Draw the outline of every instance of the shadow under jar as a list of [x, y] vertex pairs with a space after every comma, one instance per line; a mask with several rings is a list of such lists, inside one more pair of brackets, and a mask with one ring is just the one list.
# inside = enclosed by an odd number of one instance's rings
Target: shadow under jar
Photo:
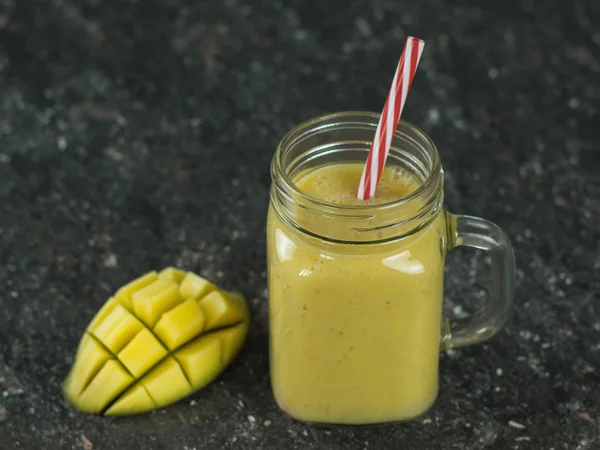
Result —
[[[413, 188], [400, 198], [380, 203], [362, 203], [341, 192], [335, 197], [336, 182], [345, 177], [356, 178], [356, 187], [377, 126], [379, 115], [363, 112], [345, 112], [320, 117], [300, 125], [287, 134], [278, 147], [271, 166], [272, 184], [267, 226], [271, 379], [275, 399], [283, 411], [300, 421], [327, 424], [371, 424], [410, 420], [426, 412], [434, 402], [438, 392], [439, 349], [462, 346], [483, 341], [498, 332], [507, 320], [512, 301], [514, 280], [514, 255], [508, 239], [496, 225], [479, 218], [452, 215], [443, 209], [443, 171], [435, 145], [427, 135], [407, 122], [401, 122], [394, 136], [386, 167], [387, 184], [394, 188], [395, 179]], [[442, 317], [444, 265], [446, 252], [460, 244], [490, 252], [492, 266], [490, 294], [485, 307], [472, 317], [450, 323]], [[320, 189], [329, 191], [326, 197], [318, 195]]]

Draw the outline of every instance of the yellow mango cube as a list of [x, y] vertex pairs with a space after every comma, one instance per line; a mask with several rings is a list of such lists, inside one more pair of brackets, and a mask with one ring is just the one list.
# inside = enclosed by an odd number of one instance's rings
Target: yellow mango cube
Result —
[[134, 377], [138, 378], [168, 354], [168, 352], [148, 329], [143, 329], [132, 339], [118, 355], [118, 358]]
[[122, 305], [130, 311], [134, 310], [133, 309], [132, 302], [132, 294], [142, 289], [150, 284], [155, 281], [158, 277], [156, 271], [152, 271], [129, 283], [118, 290], [115, 296], [121, 305]]
[[143, 385], [136, 383], [133, 387], [128, 390], [109, 407], [105, 413], [107, 415], [124, 415], [140, 413], [154, 409], [155, 405], [152, 399]]
[[116, 359], [110, 359], [104, 365], [81, 394], [77, 400], [77, 404], [80, 409], [86, 412], [93, 413], [99, 413], [130, 384], [134, 381], [123, 366]]
[[185, 277], [182, 281], [179, 288], [182, 296], [187, 299], [190, 298], [196, 299], [202, 297], [215, 288], [215, 286], [207, 280], [191, 272], [188, 272]]
[[238, 296], [234, 295], [228, 295], [219, 291], [213, 291], [197, 301], [204, 314], [205, 318], [205, 323], [204, 330], [208, 331], [232, 325], [241, 322], [247, 315], [247, 308], [244, 300]]
[[100, 323], [92, 333], [98, 340], [114, 354], [118, 353], [131, 339], [135, 335], [144, 328], [143, 324], [134, 316], [121, 305], [117, 305], [101, 324]]
[[248, 322], [243, 322], [235, 326], [222, 329], [211, 333], [221, 340], [221, 353], [222, 359], [221, 359], [223, 367], [225, 367], [233, 361], [241, 349], [241, 347], [247, 336], [249, 328]]
[[71, 399], [76, 399], [91, 380], [99, 371], [104, 364], [110, 359], [112, 355], [106, 351], [102, 345], [98, 343], [95, 339], [86, 333], [83, 337], [76, 356], [73, 368], [68, 377], [63, 384], [63, 388]]
[[192, 392], [192, 388], [186, 378], [180, 365], [172, 357], [168, 357], [140, 380], [155, 403], [160, 405], [172, 403], [186, 396]]
[[94, 331], [97, 326], [104, 322], [104, 321], [113, 310], [119, 305], [119, 301], [115, 298], [111, 297], [102, 307], [94, 317], [88, 326], [86, 331]]
[[147, 326], [152, 328], [159, 319], [162, 314], [174, 307], [182, 301], [177, 284], [170, 280], [162, 279], [158, 279], [132, 295], [133, 306], [135, 313]]
[[174, 350], [198, 335], [203, 332], [204, 318], [204, 314], [195, 299], [189, 299], [171, 310], [163, 314], [154, 328], [154, 332], [166, 345], [169, 350]]
[[159, 278], [167, 279], [180, 284], [186, 275], [186, 272], [172, 267], [167, 267], [157, 274]]
[[221, 339], [213, 333], [199, 338], [175, 352], [174, 356], [181, 365], [194, 389], [199, 389], [205, 386], [217, 376], [222, 371], [221, 343]]

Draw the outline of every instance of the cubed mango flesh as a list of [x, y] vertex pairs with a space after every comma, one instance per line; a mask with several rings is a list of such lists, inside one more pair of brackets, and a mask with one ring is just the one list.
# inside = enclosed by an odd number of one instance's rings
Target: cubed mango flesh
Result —
[[154, 335], [147, 329], [143, 329], [132, 339], [118, 355], [119, 360], [134, 377], [138, 378], [145, 373], [160, 360], [164, 358], [169, 353]]
[[111, 353], [117, 353], [140, 331], [144, 328], [143, 324], [132, 314], [120, 305], [117, 305], [106, 317], [103, 321], [96, 326], [95, 330], [91, 332]]
[[154, 329], [156, 334], [166, 345], [169, 350], [173, 350], [185, 343], [202, 332], [205, 320], [203, 312], [195, 299], [189, 299], [188, 300], [162, 315]]
[[203, 312], [205, 317], [205, 322], [204, 329], [207, 331], [230, 326], [243, 321], [246, 311], [243, 304], [246, 301], [238, 295], [226, 293], [219, 291], [212, 291], [197, 302]]
[[239, 352], [247, 336], [249, 328], [249, 324], [247, 322], [243, 322], [231, 327], [224, 328], [214, 332], [217, 338], [221, 340], [222, 355], [221, 364], [224, 366], [228, 366], [235, 358]]
[[213, 284], [207, 280], [191, 272], [188, 272], [182, 281], [179, 288], [182, 296], [187, 299], [190, 298], [197, 299], [203, 297], [215, 288]]
[[145, 412], [155, 408], [155, 404], [144, 386], [137, 382], [136, 384], [123, 393], [105, 412], [106, 415], [126, 415]]
[[159, 278], [167, 279], [176, 282], [179, 286], [183, 280], [186, 275], [186, 272], [172, 267], [167, 267], [157, 274]]
[[212, 333], [195, 340], [173, 354], [182, 367], [187, 375], [192, 386], [197, 389], [205, 386], [217, 376], [223, 366], [222, 361], [221, 351], [222, 345], [220, 339]]
[[92, 413], [100, 413], [108, 406], [110, 402], [118, 396], [128, 386], [135, 380], [133, 378], [119, 362], [114, 359], [111, 359], [106, 362], [77, 399], [77, 405], [82, 411]]
[[132, 294], [132, 301], [135, 314], [149, 327], [153, 327], [159, 319], [161, 315], [179, 304], [182, 300], [177, 283], [166, 279], [158, 279], [140, 290]]
[[90, 331], [94, 331], [99, 325], [103, 323], [107, 316], [111, 314], [114, 309], [119, 305], [120, 305], [119, 301], [115, 298], [110, 298], [101, 308], [96, 314], [92, 320], [88, 325], [87, 330]]
[[76, 400], [83, 390], [90, 382], [93, 377], [99, 372], [102, 367], [112, 356], [99, 342], [90, 335], [86, 333], [82, 339], [76, 355], [74, 366], [65, 382], [65, 391], [71, 395], [70, 401]]
[[151, 397], [157, 405], [165, 405], [173, 403], [187, 396], [193, 391], [191, 386], [184, 374], [181, 366], [173, 357], [169, 356], [159, 364], [149, 373], [141, 379], [141, 383], [146, 389]]
[[72, 369], [62, 385], [66, 399], [81, 411], [111, 415], [135, 414], [166, 406], [205, 386], [217, 377], [233, 360], [240, 350], [247, 336], [250, 319], [247, 304], [241, 295], [220, 290], [215, 285], [191, 272], [186, 273], [174, 268], [167, 268], [158, 273], [153, 271], [124, 286], [106, 302], [87, 327], [75, 357]]
[[136, 279], [124, 286], [118, 290], [115, 296], [119, 303], [126, 308], [131, 311], [133, 309], [132, 302], [132, 294], [138, 291], [152, 283], [158, 278], [156, 271], [152, 271]]

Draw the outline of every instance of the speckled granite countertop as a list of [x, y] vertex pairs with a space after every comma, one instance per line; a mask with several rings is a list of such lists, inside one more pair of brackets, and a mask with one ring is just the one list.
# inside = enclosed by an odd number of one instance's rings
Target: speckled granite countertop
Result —
[[[210, 0], [203, 2], [179, 0], [0, 0], [0, 449], [360, 449], [600, 449], [600, 172], [598, 111], [600, 93], [600, 3], [591, 0], [475, 2], [442, 0], [400, 1]], [[440, 399], [426, 416], [409, 424], [372, 429], [323, 429], [295, 423], [276, 408], [269, 389], [264, 230], [269, 181], [268, 164], [279, 138], [296, 123], [322, 113], [351, 109], [380, 110], [406, 33], [426, 38], [428, 44], [404, 117], [428, 131], [440, 148], [447, 176], [447, 205], [452, 211], [484, 216], [504, 227], [516, 246], [518, 285], [513, 317], [507, 329], [489, 343], [442, 355]], [[144, 271], [170, 264], [196, 270], [228, 287], [242, 289], [252, 304], [254, 323], [249, 342], [237, 363], [209, 388], [167, 409], [134, 418], [108, 419], [79, 414], [65, 404], [59, 388], [86, 322], [114, 288]], [[450, 315], [473, 309], [485, 296], [485, 258], [467, 251], [456, 251], [447, 263], [446, 304]]]

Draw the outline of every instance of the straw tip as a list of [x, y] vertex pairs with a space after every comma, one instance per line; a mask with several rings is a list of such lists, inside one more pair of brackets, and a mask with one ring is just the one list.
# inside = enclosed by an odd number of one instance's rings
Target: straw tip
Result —
[[408, 39], [411, 40], [415, 40], [424, 45], [425, 43], [426, 42], [422, 39], [412, 36], [408, 36]]

